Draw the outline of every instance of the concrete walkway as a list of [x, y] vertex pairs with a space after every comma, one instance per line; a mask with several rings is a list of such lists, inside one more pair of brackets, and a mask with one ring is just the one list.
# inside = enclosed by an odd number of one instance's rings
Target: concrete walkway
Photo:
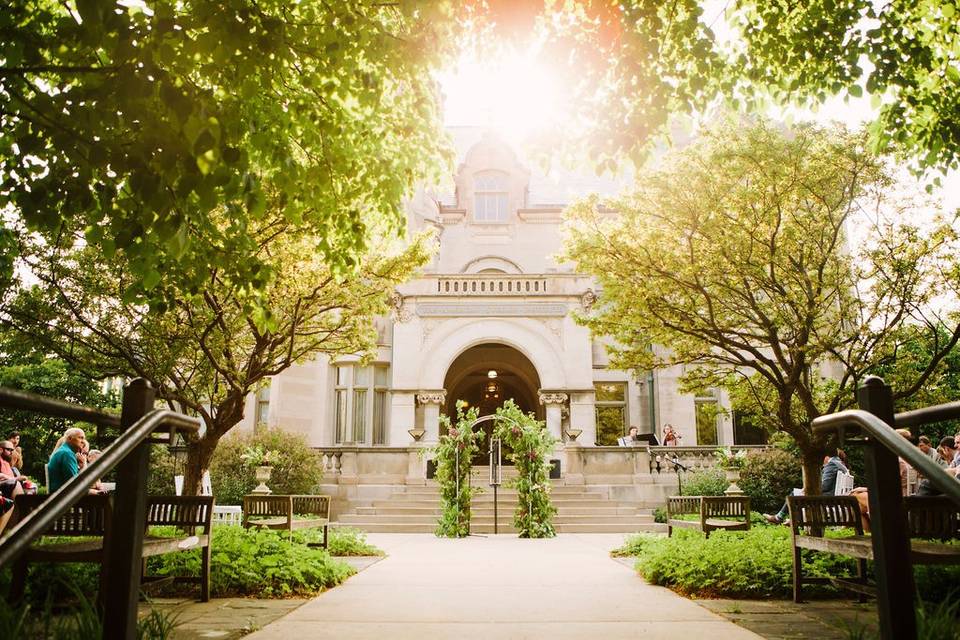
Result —
[[643, 637], [647, 639], [704, 638], [711, 640], [758, 639], [757, 635], [668, 590], [646, 584], [628, 567], [609, 558], [608, 552], [622, 543], [623, 535], [565, 534], [549, 540], [520, 540], [514, 534], [456, 540], [440, 539], [428, 534], [370, 534], [367, 540], [386, 551], [389, 557], [248, 637], [256, 640], [326, 638], [351, 639], [435, 639], [546, 638], [557, 640], [572, 638], [611, 639]]

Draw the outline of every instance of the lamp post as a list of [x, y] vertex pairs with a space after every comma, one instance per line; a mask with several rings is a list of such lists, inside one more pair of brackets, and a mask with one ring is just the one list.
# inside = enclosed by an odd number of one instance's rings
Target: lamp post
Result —
[[186, 465], [189, 449], [186, 442], [181, 434], [177, 433], [174, 444], [168, 447], [169, 452], [173, 455], [174, 461], [174, 478], [175, 493], [178, 497], [183, 494], [184, 482], [184, 470]]

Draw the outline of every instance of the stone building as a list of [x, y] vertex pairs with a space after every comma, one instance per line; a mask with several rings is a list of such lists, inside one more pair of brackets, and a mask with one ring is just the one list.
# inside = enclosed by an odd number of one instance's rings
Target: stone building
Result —
[[672, 424], [685, 445], [738, 445], [731, 413], [714, 409], [726, 407], [727, 399], [720, 391], [696, 397], [677, 392], [678, 368], [639, 373], [609, 369], [603, 344], [574, 321], [574, 313], [589, 309], [598, 294], [595, 281], [554, 258], [561, 248], [561, 214], [564, 206], [592, 192], [610, 196], [624, 187], [623, 180], [561, 171], [546, 175], [495, 135], [475, 127], [451, 130], [460, 161], [449, 185], [420, 191], [408, 205], [410, 231], [436, 227], [440, 251], [420, 276], [397, 289], [390, 318], [380, 319], [380, 346], [374, 363], [366, 367], [349, 358], [332, 362], [324, 358], [286, 370], [249, 403], [246, 426], [259, 422], [305, 433], [311, 444], [331, 453], [338, 449], [358, 455], [349, 462], [337, 454], [337, 465], [359, 465], [364, 468], [337, 469], [345, 474], [355, 473], [358, 483], [421, 483], [427, 466], [410, 452], [438, 440], [440, 413], [452, 414], [459, 398], [489, 414], [507, 397], [546, 422], [548, 430], [562, 442], [556, 453], [565, 476], [577, 466], [563, 450], [612, 447], [631, 425], [659, 438], [664, 424]]

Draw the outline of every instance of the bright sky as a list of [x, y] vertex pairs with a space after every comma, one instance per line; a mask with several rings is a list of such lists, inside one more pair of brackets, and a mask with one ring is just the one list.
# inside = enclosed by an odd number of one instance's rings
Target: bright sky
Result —
[[[470, 125], [492, 127], [517, 148], [522, 148], [526, 141], [540, 134], [562, 131], [570, 124], [563, 111], [565, 94], [561, 80], [536, 60], [535, 51], [506, 53], [479, 61], [473, 53], [467, 52], [458, 60], [454, 68], [441, 73], [439, 79], [444, 92], [445, 122], [448, 126]], [[853, 128], [874, 119], [876, 112], [868, 95], [862, 98], [835, 97], [829, 100], [815, 112], [797, 108], [772, 108], [768, 116], [780, 120], [813, 120], [821, 122], [839, 121]], [[954, 172], [946, 177], [939, 192], [948, 210], [960, 207], [960, 174]], [[720, 41], [730, 41], [729, 31], [720, 25], [721, 20], [711, 20]], [[712, 14], [708, 3], [707, 16]]]

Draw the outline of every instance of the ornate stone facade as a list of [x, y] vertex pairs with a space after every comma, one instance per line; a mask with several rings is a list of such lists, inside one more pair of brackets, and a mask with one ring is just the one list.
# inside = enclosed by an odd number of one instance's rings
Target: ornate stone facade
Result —
[[[624, 185], [615, 179], [560, 173], [544, 175], [500, 139], [475, 128], [452, 129], [461, 162], [449, 188], [424, 188], [409, 201], [408, 219], [411, 235], [429, 227], [439, 230], [439, 251], [416, 279], [399, 285], [390, 300], [391, 313], [381, 321], [380, 343], [372, 365], [362, 365], [356, 357], [330, 361], [324, 358], [292, 368], [274, 380], [269, 393], [269, 424], [303, 432], [314, 446], [407, 447], [421, 442], [427, 447], [439, 437], [439, 414], [452, 414], [455, 401], [466, 400], [486, 411], [509, 396], [544, 421], [553, 435], [579, 445], [614, 444], [616, 432], [636, 424], [642, 433], [659, 433], [666, 422], [672, 424], [687, 445], [697, 443], [699, 404], [711, 400], [678, 393], [679, 367], [650, 374], [620, 371], [610, 368], [603, 342], [595, 339], [572, 316], [590, 311], [597, 300], [596, 282], [556, 259], [562, 248], [562, 208], [587, 193], [614, 194]], [[715, 444], [734, 444], [731, 418], [721, 416], [716, 425]], [[417, 463], [410, 462], [409, 477], [418, 476]], [[717, 393], [714, 400], [724, 406], [727, 397]], [[245, 415], [256, 415], [251, 404]]]

